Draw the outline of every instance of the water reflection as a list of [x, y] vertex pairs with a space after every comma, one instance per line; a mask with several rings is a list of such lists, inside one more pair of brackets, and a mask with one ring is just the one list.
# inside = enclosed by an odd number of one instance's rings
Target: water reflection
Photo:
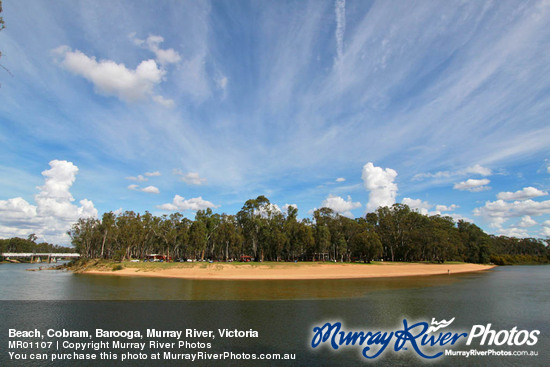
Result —
[[449, 285], [482, 277], [486, 274], [480, 273], [390, 278], [319, 280], [208, 280], [164, 278], [154, 278], [108, 275], [75, 274], [65, 271], [48, 270], [40, 271], [25, 271], [29, 268], [37, 269], [40, 264], [3, 264], [0, 268], [0, 283], [4, 289], [0, 294], [0, 299], [9, 300], [300, 300], [323, 299], [362, 298], [368, 297], [370, 293], [395, 289], [410, 289]]

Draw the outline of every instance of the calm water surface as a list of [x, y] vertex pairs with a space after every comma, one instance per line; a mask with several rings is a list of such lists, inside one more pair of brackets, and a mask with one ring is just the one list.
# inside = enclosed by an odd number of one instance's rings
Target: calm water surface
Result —
[[[223, 351], [296, 353], [298, 359], [292, 364], [281, 362], [277, 365], [337, 365], [342, 366], [362, 364], [392, 366], [426, 365], [426, 360], [419, 359], [412, 351], [388, 352], [374, 361], [366, 361], [360, 354], [360, 348], [342, 348], [337, 351], [310, 348], [313, 326], [321, 326], [328, 321], [341, 321], [349, 330], [358, 331], [396, 330], [403, 327], [403, 318], [413, 322], [456, 318], [452, 326], [453, 330], [469, 332], [473, 325], [491, 323], [494, 330], [509, 330], [516, 326], [520, 330], [540, 330], [539, 342], [533, 347], [498, 347], [499, 350], [526, 350], [539, 352], [537, 357], [444, 357], [429, 365], [470, 366], [550, 366], [550, 324], [550, 266], [529, 266], [501, 267], [485, 272], [454, 275], [384, 279], [296, 281], [217, 281], [82, 275], [61, 271], [25, 271], [42, 264], [0, 264], [0, 302], [2, 319], [0, 335], [0, 365], [43, 366], [44, 362], [16, 362], [6, 359], [6, 330], [10, 327], [34, 329], [63, 328], [74, 330], [93, 330], [97, 328], [116, 330], [145, 330], [153, 327], [166, 330], [193, 328], [208, 330], [233, 328], [258, 330], [261, 337], [255, 340], [226, 339], [216, 342], [216, 347]], [[270, 365], [274, 363], [224, 361], [221, 365]], [[177, 363], [154, 364], [150, 361], [134, 365], [182, 365]], [[466, 345], [454, 349], [469, 350]], [[52, 365], [76, 365], [67, 362]], [[479, 351], [491, 348], [476, 346]], [[99, 365], [95, 363], [78, 365]], [[212, 365], [206, 362], [198, 365]]]
[[323, 299], [362, 298], [374, 292], [395, 289], [414, 289], [455, 284], [484, 277], [484, 273], [473, 273], [452, 275], [365, 279], [309, 280], [197, 280], [189, 279], [133, 277], [112, 275], [99, 275], [76, 274], [66, 271], [47, 270], [39, 271], [28, 271], [49, 267], [43, 264], [0, 264], [0, 299], [7, 300], [300, 300]]

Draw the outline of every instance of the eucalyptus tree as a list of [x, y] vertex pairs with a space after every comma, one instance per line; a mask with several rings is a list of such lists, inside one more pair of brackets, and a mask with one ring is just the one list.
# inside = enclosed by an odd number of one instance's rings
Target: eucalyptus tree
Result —
[[124, 260], [131, 257], [134, 248], [139, 238], [139, 231], [141, 227], [141, 222], [138, 214], [137, 214], [132, 211], [127, 211], [117, 217], [115, 222], [118, 229], [117, 233], [118, 235], [116, 239], [116, 246], [114, 250], [114, 258], [118, 260]]
[[293, 251], [293, 256], [292, 260], [296, 260], [296, 257], [304, 259], [306, 254], [313, 254], [315, 251], [315, 239], [314, 226], [312, 222], [309, 218], [305, 218], [298, 223], [297, 230], [294, 238], [292, 247]]
[[193, 254], [193, 258], [204, 260], [205, 253], [207, 244], [207, 231], [205, 223], [201, 221], [194, 221], [191, 225], [189, 231], [189, 238], [190, 250]]
[[397, 203], [389, 207], [381, 207], [376, 210], [377, 218], [377, 223], [376, 230], [382, 240], [383, 245], [386, 257], [394, 262], [397, 256], [399, 260], [403, 260], [402, 256], [405, 248], [409, 243], [412, 225], [411, 216], [411, 210], [407, 205]]
[[331, 259], [332, 256], [336, 257], [337, 248], [341, 242], [341, 232], [339, 226], [339, 216], [332, 208], [324, 207], [314, 211], [313, 215], [315, 223], [315, 231], [316, 251], [318, 254], [323, 256], [323, 261], [325, 258], [324, 254], [328, 254]]
[[115, 230], [116, 232], [115, 222], [116, 218], [115, 214], [111, 211], [112, 212], [107, 212], [103, 214], [101, 222], [98, 226], [98, 230], [102, 234], [101, 247], [99, 258], [105, 258], [105, 249], [106, 243], [109, 248], [114, 241], [116, 235]]
[[250, 199], [246, 201], [242, 208], [237, 214], [237, 219], [244, 236], [244, 243], [246, 247], [243, 249], [243, 253], [250, 251], [257, 262], [263, 260], [264, 252], [263, 244], [259, 241], [261, 229], [266, 226], [266, 221], [262, 214], [265, 209], [269, 207], [270, 201], [265, 196], [261, 195], [254, 199]]
[[221, 218], [220, 224], [215, 234], [215, 242], [221, 244], [220, 249], [222, 252], [222, 257], [227, 262], [230, 258], [234, 258], [245, 254], [240, 253], [241, 247], [239, 246], [243, 239], [238, 226], [235, 216], [223, 214]]
[[462, 239], [462, 243], [464, 244], [463, 253], [463, 260], [465, 261], [477, 263], [488, 263], [490, 260], [490, 237], [480, 228], [474, 224], [460, 219], [457, 224], [459, 233]]
[[160, 252], [164, 254], [168, 257], [175, 256], [175, 252], [178, 245], [178, 238], [180, 234], [180, 223], [183, 217], [181, 213], [173, 213], [168, 216], [164, 214], [157, 223], [157, 226], [153, 226], [153, 230], [159, 239], [161, 239], [162, 246]]
[[447, 260], [456, 259], [458, 254], [459, 234], [451, 217], [435, 215], [428, 218], [430, 227], [426, 231], [425, 242], [428, 250], [427, 253], [428, 256], [425, 260], [436, 262], [443, 262]]
[[260, 242], [264, 244], [265, 250], [269, 259], [279, 261], [282, 259], [288, 243], [288, 237], [285, 231], [285, 217], [276, 207], [268, 206], [263, 214], [266, 224], [261, 228], [260, 235]]
[[96, 218], [80, 218], [71, 228], [68, 232], [76, 251], [86, 258], [94, 258], [98, 257], [99, 253], [96, 245], [99, 238], [99, 233], [97, 229], [99, 222]]
[[339, 259], [342, 262], [345, 257], [347, 261], [351, 261], [351, 254], [353, 251], [353, 247], [352, 240], [356, 233], [360, 232], [366, 224], [365, 220], [361, 218], [356, 219], [352, 219], [339, 215], [337, 220], [338, 226], [338, 241], [335, 247], [335, 259]]
[[[198, 210], [195, 216], [195, 222], [199, 222], [203, 223], [205, 231], [206, 240], [205, 251], [209, 257], [214, 253], [215, 242], [214, 240], [215, 236], [215, 233], [220, 223], [220, 215], [216, 213], [215, 215], [209, 207], [205, 210]], [[204, 251], [200, 258], [204, 258]]]
[[374, 259], [380, 257], [383, 253], [383, 249], [382, 244], [378, 235], [368, 224], [361, 226], [360, 230], [354, 233], [351, 239], [352, 252], [359, 256], [364, 262], [369, 263]]
[[287, 260], [295, 260], [298, 254], [303, 253], [305, 247], [300, 248], [300, 229], [301, 225], [297, 219], [298, 211], [297, 207], [290, 205], [287, 209], [287, 213], [284, 224], [284, 232], [287, 238], [286, 256]]
[[173, 250], [175, 254], [175, 256], [180, 257], [186, 257], [189, 240], [189, 231], [192, 221], [185, 217], [181, 217], [179, 221], [175, 223], [176, 230], [177, 236], [175, 247]]

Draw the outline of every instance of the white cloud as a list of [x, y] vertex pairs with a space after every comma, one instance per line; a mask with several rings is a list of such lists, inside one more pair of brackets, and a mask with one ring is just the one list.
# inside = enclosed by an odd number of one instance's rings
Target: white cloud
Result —
[[344, 42], [343, 42], [346, 25], [346, 21], [345, 6], [346, 5], [345, 0], [336, 0], [335, 4], [336, 26], [335, 34], [336, 42], [336, 46], [337, 60], [341, 60], [343, 56], [343, 52]]
[[140, 190], [143, 192], [150, 193], [159, 194], [160, 192], [158, 188], [154, 186], [148, 186]]
[[490, 179], [468, 179], [468, 180], [458, 183], [456, 183], [453, 187], [454, 189], [463, 191], [478, 192], [488, 190], [491, 188], [487, 186], [486, 185], [490, 183]]
[[130, 176], [125, 178], [125, 179], [133, 181], [143, 182], [148, 180], [147, 178], [142, 175], [137, 175], [139, 176]]
[[394, 204], [398, 189], [397, 184], [393, 183], [398, 173], [394, 170], [389, 168], [384, 169], [380, 167], [375, 167], [370, 161], [363, 167], [362, 174], [362, 180], [363, 178], [365, 188], [369, 191], [369, 200], [367, 204], [367, 211], [371, 212], [382, 206], [390, 206]]
[[146, 171], [145, 176], [152, 177], [156, 177], [161, 176], [161, 173], [158, 171], [154, 171], [156, 172], [147, 172]]
[[174, 173], [178, 175], [182, 175], [183, 176], [181, 180], [188, 184], [195, 185], [202, 185], [207, 183], [207, 179], [205, 178], [200, 177], [199, 173], [194, 172], [190, 172], [186, 174], [182, 174], [184, 173], [180, 171], [182, 170], [174, 170]]
[[498, 199], [511, 201], [512, 200], [524, 200], [536, 197], [548, 195], [548, 192], [542, 191], [537, 189], [533, 187], [527, 187], [515, 192], [502, 192], [496, 195]]
[[192, 198], [187, 200], [179, 195], [175, 195], [172, 203], [168, 203], [157, 206], [157, 208], [168, 211], [175, 211], [179, 210], [182, 211], [189, 210], [193, 211], [204, 210], [208, 208], [217, 208], [218, 206], [209, 201], [203, 200], [202, 197]]
[[140, 188], [139, 185], [133, 184], [128, 186], [128, 189], [134, 191], [139, 191], [147, 193], [159, 194], [160, 192], [158, 188], [154, 186], [148, 186], [144, 188]]
[[170, 64], [175, 63], [181, 61], [181, 57], [178, 52], [171, 48], [169, 49], [162, 49], [158, 46], [164, 41], [164, 37], [154, 35], [150, 35], [146, 40], [142, 40], [135, 37], [135, 33], [131, 33], [129, 36], [137, 46], [138, 45], [144, 47], [154, 53], [158, 62], [162, 65]]
[[344, 182], [347, 180], [345, 178], [339, 177], [341, 178], [337, 178], [336, 181], [337, 182]]
[[550, 227], [548, 226], [544, 226], [541, 231], [540, 233], [542, 237], [543, 236], [550, 237]]
[[[412, 209], [417, 210], [420, 214], [427, 215], [440, 215], [444, 212], [448, 212], [456, 210], [459, 206], [454, 204], [448, 205], [435, 205], [435, 211], [429, 211], [434, 205], [429, 203], [428, 201], [423, 201], [420, 199], [403, 198], [402, 203], [409, 206]], [[460, 215], [454, 214], [449, 214], [452, 218], [464, 219]]]
[[119, 64], [111, 60], [103, 60], [97, 61], [94, 57], [90, 57], [78, 50], [72, 51], [69, 47], [64, 45], [57, 48], [52, 52], [62, 59], [58, 62], [62, 67], [77, 75], [81, 76], [93, 84], [96, 92], [103, 95], [110, 96], [115, 96], [121, 100], [127, 102], [134, 102], [146, 100], [151, 97], [160, 103], [167, 101], [163, 97], [154, 95], [153, 88], [162, 82], [166, 73], [164, 69], [158, 67], [157, 63], [153, 60], [144, 60], [133, 70], [128, 68], [122, 63]]
[[510, 218], [513, 218], [525, 216], [538, 216], [546, 214], [550, 214], [550, 200], [538, 202], [528, 199], [528, 200], [509, 202], [502, 200], [492, 201], [494, 202], [487, 201], [483, 207], [474, 209], [474, 215], [483, 217], [490, 222], [493, 227], [499, 227]]
[[178, 63], [181, 59], [179, 53], [172, 49], [161, 49], [157, 46], [163, 41], [163, 37], [157, 37], [155, 41], [151, 40], [152, 37], [149, 37], [147, 42], [151, 49], [155, 54], [159, 63], [163, 65], [171, 63]]
[[524, 238], [529, 236], [528, 232], [524, 229], [516, 228], [518, 227], [512, 227], [508, 228], [500, 228], [498, 231], [499, 234], [502, 235], [509, 237]]
[[79, 168], [72, 163], [66, 161], [52, 160], [49, 164], [51, 168], [42, 172], [45, 179], [45, 184], [36, 188], [40, 191], [35, 196], [35, 206], [20, 197], [0, 201], [0, 237], [25, 236], [34, 232], [41, 241], [69, 244], [69, 237], [65, 234], [79, 218], [97, 217], [97, 211], [92, 201], [84, 199], [79, 202], [80, 206], [73, 204], [74, 199], [69, 190], [75, 181]]
[[517, 227], [524, 228], [531, 227], [537, 225], [537, 222], [530, 217], [531, 216], [525, 215], [527, 216], [522, 217], [521, 221], [518, 223]]
[[429, 210], [434, 206], [426, 201], [423, 201], [419, 199], [404, 198], [401, 203], [404, 204], [410, 207], [411, 209], [418, 210], [418, 212], [422, 214], [427, 215], [429, 214]]
[[492, 175], [492, 170], [488, 168], [482, 166], [478, 164], [475, 165], [467, 168], [458, 172], [459, 175], [477, 174], [483, 176], [488, 176]]
[[452, 204], [448, 206], [444, 205], [436, 205], [436, 211], [441, 212], [453, 211], [460, 207], [459, 206], [455, 204]]
[[353, 217], [351, 210], [358, 208], [362, 206], [360, 202], [353, 202], [349, 195], [346, 200], [341, 197], [337, 196], [329, 195], [322, 203], [322, 207], [326, 207], [331, 209], [338, 213], [343, 215], [347, 217]]
[[[37, 208], [29, 203], [21, 197], [14, 198], [0, 201], [0, 213], [1, 217], [0, 222], [0, 226], [2, 226], [19, 223], [23, 223], [33, 221], [37, 214]], [[26, 223], [27, 226], [31, 223]]]

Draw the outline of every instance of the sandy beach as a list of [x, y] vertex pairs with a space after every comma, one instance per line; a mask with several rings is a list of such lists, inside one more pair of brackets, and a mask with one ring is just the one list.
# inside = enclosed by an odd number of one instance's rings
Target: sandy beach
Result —
[[266, 280], [270, 279], [287, 280], [312, 279], [342, 279], [417, 276], [444, 274], [451, 274], [481, 271], [491, 269], [495, 265], [464, 264], [385, 263], [367, 264], [312, 263], [284, 263], [250, 264], [204, 263], [182, 264], [176, 264], [172, 267], [164, 268], [152, 266], [142, 266], [130, 263], [125, 265], [122, 270], [113, 271], [109, 269], [102, 270], [96, 269], [83, 271], [82, 273], [91, 274], [123, 276], [135, 276], [194, 279], [239, 280]]

